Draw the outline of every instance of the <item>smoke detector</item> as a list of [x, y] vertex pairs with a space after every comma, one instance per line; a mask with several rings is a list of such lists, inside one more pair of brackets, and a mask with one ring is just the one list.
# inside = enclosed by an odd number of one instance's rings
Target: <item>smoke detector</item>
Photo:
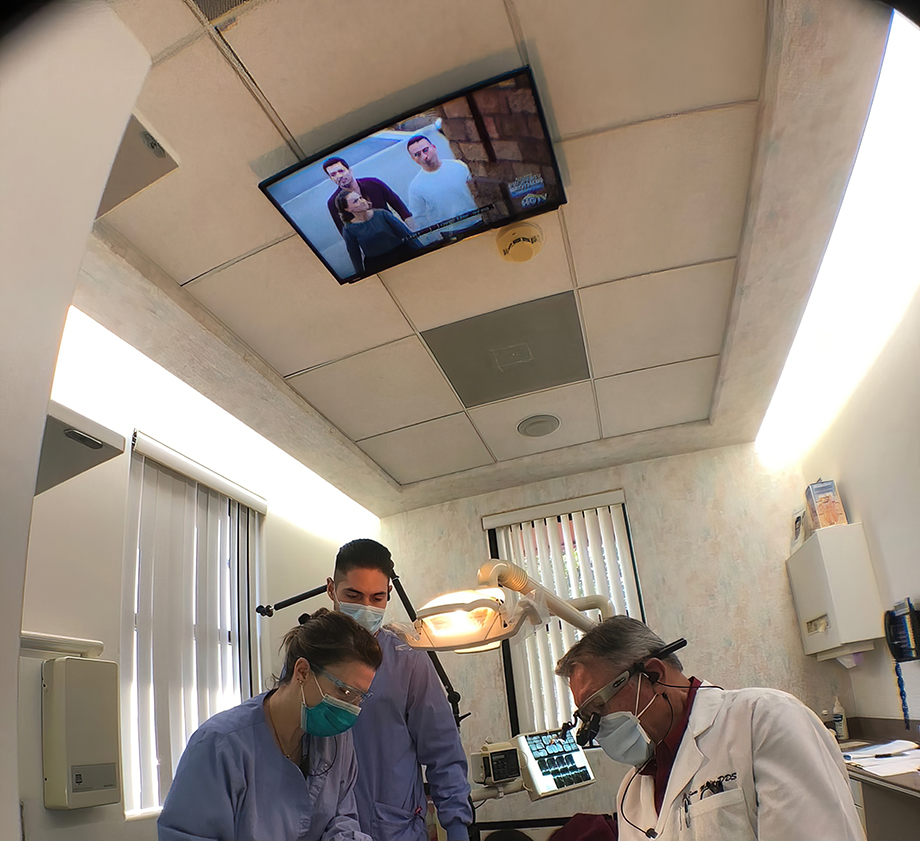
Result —
[[559, 418], [550, 414], [540, 414], [528, 417], [518, 424], [517, 429], [520, 434], [526, 437], [536, 438], [550, 435], [558, 429], [561, 423]]
[[526, 262], [538, 254], [543, 247], [544, 239], [542, 231], [537, 225], [529, 222], [522, 222], [507, 226], [499, 231], [497, 237], [497, 245], [502, 258], [510, 262]]

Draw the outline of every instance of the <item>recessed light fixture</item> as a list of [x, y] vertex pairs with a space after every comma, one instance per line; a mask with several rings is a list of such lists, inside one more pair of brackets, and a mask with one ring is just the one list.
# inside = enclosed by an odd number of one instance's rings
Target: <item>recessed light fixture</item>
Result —
[[533, 416], [527, 417], [518, 424], [517, 429], [520, 434], [526, 437], [536, 438], [550, 435], [558, 429], [561, 423], [559, 418], [553, 415], [547, 414], [539, 414]]

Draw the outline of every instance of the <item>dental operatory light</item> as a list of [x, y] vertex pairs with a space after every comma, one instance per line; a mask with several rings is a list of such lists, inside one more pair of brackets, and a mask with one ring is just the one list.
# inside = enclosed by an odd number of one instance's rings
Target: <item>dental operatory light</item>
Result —
[[[555, 616], [584, 631], [588, 630], [596, 623], [581, 611], [598, 610], [602, 619], [614, 615], [610, 601], [601, 596], [591, 596], [569, 600], [562, 599], [529, 577], [525, 570], [507, 561], [492, 560], [480, 567], [478, 575], [480, 588], [445, 594], [434, 599], [418, 610], [413, 626], [397, 630], [410, 647], [438, 651], [449, 650], [461, 653], [472, 653], [497, 648], [502, 640], [509, 638], [525, 628], [545, 624], [549, 615]], [[521, 593], [524, 597], [515, 605], [510, 605], [503, 588]]]
[[483, 651], [498, 647], [502, 639], [514, 633], [514, 629], [509, 630], [505, 610], [505, 594], [500, 588], [483, 588], [450, 593], [435, 598], [418, 610], [416, 626], [421, 638], [428, 641], [432, 650], [462, 650], [466, 652]]

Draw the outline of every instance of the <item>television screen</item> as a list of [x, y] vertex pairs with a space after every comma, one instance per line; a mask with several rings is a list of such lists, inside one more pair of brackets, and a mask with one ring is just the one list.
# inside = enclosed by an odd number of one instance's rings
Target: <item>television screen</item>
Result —
[[341, 284], [351, 283], [484, 230], [497, 228], [554, 209], [566, 202], [560, 176], [530, 70], [524, 67], [430, 104], [316, 155], [262, 182], [259, 186]]

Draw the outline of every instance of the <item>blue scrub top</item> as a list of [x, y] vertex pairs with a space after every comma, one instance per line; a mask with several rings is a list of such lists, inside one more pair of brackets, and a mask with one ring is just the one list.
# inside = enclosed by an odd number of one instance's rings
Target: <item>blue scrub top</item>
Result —
[[361, 829], [378, 841], [427, 841], [425, 822], [427, 804], [420, 765], [424, 765], [440, 822], [451, 841], [466, 839], [473, 816], [469, 800], [470, 787], [467, 774], [467, 761], [444, 689], [427, 654], [410, 648], [392, 632], [384, 628], [375, 635], [384, 655], [371, 687], [372, 695], [365, 703], [353, 729], [355, 750], [358, 760], [358, 778], [355, 790]]
[[297, 766], [283, 755], [275, 742], [264, 713], [265, 693], [212, 717], [193, 734], [183, 754], [158, 821], [158, 841], [311, 841], [371, 841], [359, 828], [353, 790], [357, 772], [351, 732], [328, 738], [304, 737], [304, 755], [308, 756], [310, 776], [305, 777]]

